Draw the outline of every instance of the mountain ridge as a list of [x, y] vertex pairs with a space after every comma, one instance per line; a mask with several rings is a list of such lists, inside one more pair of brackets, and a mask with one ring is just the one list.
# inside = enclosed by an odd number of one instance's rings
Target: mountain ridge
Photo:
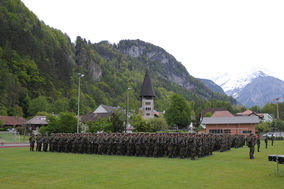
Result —
[[258, 70], [245, 75], [233, 76], [228, 75], [230, 74], [225, 74], [221, 76], [212, 79], [223, 88], [226, 94], [233, 97], [242, 104], [246, 106], [246, 107], [259, 106], [261, 107], [268, 103], [271, 103], [272, 99], [279, 97], [282, 99], [284, 98], [284, 81], [277, 78], [269, 75], [260, 70]]

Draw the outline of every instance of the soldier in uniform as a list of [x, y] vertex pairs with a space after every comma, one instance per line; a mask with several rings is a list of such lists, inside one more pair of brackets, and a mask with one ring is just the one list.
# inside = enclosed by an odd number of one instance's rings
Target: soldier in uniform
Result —
[[46, 152], [47, 152], [48, 146], [48, 135], [47, 135], [45, 136], [44, 136], [42, 140], [43, 144], [43, 151]]
[[252, 134], [250, 134], [247, 138], [247, 145], [250, 149], [249, 154], [250, 159], [254, 159], [254, 154], [256, 141], [256, 137]]
[[39, 135], [37, 135], [36, 138], [36, 151], [41, 151], [42, 143], [42, 137]]
[[258, 133], [256, 136], [257, 143], [256, 141], [257, 145], [257, 151], [260, 152], [260, 137]]
[[264, 141], [265, 141], [265, 146], [267, 150], [268, 140], [268, 136], [266, 134]]
[[33, 135], [31, 135], [29, 139], [30, 145], [30, 151], [34, 151], [34, 148], [35, 140]]

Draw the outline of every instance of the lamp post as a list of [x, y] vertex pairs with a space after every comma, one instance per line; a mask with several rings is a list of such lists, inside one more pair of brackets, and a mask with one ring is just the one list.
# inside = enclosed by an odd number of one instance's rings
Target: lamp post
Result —
[[77, 133], [79, 133], [79, 121], [80, 117], [79, 119], [80, 111], [80, 81], [83, 76], [84, 78], [84, 74], [78, 73], [79, 80], [78, 83], [78, 106], [77, 111], [78, 109], [77, 116]]
[[125, 134], [127, 132], [128, 118], [129, 103], [129, 90], [132, 88], [128, 88], [127, 91], [127, 98], [126, 111], [126, 119], [125, 130]]

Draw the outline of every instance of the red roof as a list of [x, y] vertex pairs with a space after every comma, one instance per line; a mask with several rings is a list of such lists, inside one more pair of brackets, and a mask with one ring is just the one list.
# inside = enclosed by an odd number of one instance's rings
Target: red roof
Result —
[[225, 111], [225, 109], [223, 108], [207, 108], [209, 109], [205, 109], [202, 113], [202, 115], [205, 115], [209, 112], [213, 114], [215, 111]]
[[238, 116], [248, 116], [255, 115], [261, 118], [263, 118], [263, 114], [260, 114], [250, 110], [246, 110], [246, 111], [235, 114]]
[[15, 126], [18, 125], [24, 125], [26, 121], [25, 119], [21, 117], [11, 116], [0, 116], [0, 120], [4, 121], [3, 122], [3, 125]]
[[211, 116], [214, 117], [233, 117], [235, 116], [228, 111], [215, 111], [213, 115]]

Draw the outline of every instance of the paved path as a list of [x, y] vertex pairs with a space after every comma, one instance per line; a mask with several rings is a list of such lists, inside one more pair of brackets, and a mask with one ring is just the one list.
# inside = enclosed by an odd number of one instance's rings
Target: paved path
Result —
[[0, 143], [0, 148], [5, 148], [20, 147], [29, 147], [29, 144], [21, 143]]

